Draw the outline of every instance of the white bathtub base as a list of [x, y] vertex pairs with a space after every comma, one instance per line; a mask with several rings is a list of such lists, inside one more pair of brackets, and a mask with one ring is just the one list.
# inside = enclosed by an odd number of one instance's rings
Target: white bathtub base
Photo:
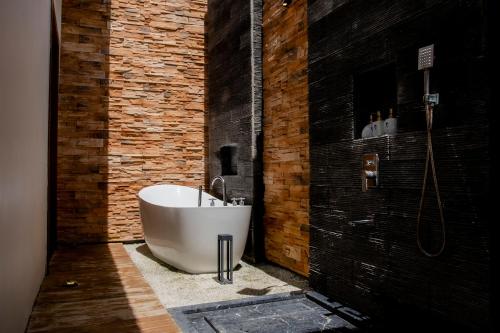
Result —
[[189, 187], [174, 185], [155, 185], [142, 189], [139, 194], [141, 218], [146, 242], [154, 256], [168, 264], [189, 273], [202, 273], [217, 272], [217, 247], [219, 234], [231, 234], [233, 238], [233, 268], [238, 264], [243, 253], [247, 237], [251, 214], [251, 206], [223, 206], [221, 200], [215, 200], [216, 207], [210, 207], [208, 198], [215, 198], [204, 191], [202, 198], [202, 207], [197, 207], [198, 197], [198, 190]]

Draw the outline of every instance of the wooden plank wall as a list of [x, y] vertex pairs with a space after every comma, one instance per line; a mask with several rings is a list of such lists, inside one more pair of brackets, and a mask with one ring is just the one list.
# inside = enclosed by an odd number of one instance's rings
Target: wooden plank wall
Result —
[[141, 188], [156, 183], [172, 183], [191, 186], [204, 185], [204, 111], [205, 82], [204, 65], [204, 19], [206, 8], [206, 0], [148, 0], [140, 1], [124, 0], [103, 1], [64, 0], [62, 8], [62, 28], [57, 167], [58, 187], [57, 191], [58, 241], [71, 243], [143, 239], [136, 194]]
[[303, 275], [308, 275], [309, 265], [309, 137], [308, 110], [307, 61], [307, 0], [293, 1], [289, 8], [284, 8], [281, 1], [264, 1], [263, 31], [264, 35], [263, 48], [264, 98], [264, 178], [265, 190], [264, 197], [265, 213], [264, 220], [266, 257], [270, 260]]
[[[476, 329], [488, 327], [490, 319], [490, 219], [488, 215], [490, 164], [488, 111], [490, 99], [484, 1], [424, 1], [402, 0], [367, 1], [363, 0], [330, 1], [310, 0], [308, 4], [309, 30], [309, 90], [311, 157], [311, 232], [310, 282], [312, 287], [375, 317], [388, 318], [413, 329], [426, 327], [421, 318], [435, 318]], [[424, 257], [416, 246], [416, 222], [426, 154], [425, 124], [422, 100], [423, 73], [417, 71], [417, 48], [435, 43], [436, 64], [431, 71], [431, 89], [440, 93], [441, 101], [435, 112], [434, 151], [446, 222], [447, 241], [444, 253], [436, 258]], [[397, 82], [397, 104], [393, 106], [401, 124], [398, 135], [364, 140], [355, 137], [357, 75], [388, 64], [393, 66]], [[440, 241], [439, 220], [432, 181], [430, 177], [424, 216], [424, 245], [435, 251]], [[361, 158], [364, 153], [378, 153], [380, 158], [380, 188], [361, 192]]]

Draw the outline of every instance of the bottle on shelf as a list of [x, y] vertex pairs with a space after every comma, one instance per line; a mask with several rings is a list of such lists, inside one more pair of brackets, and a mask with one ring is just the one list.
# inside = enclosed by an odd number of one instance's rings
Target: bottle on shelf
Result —
[[370, 114], [369, 123], [369, 124], [364, 127], [362, 131], [361, 137], [364, 138], [369, 138], [373, 136], [373, 119], [372, 114]]
[[389, 111], [389, 116], [384, 122], [384, 130], [386, 134], [388, 134], [393, 135], [397, 133], [397, 118], [394, 117], [392, 108], [390, 108]]
[[373, 124], [373, 135], [376, 136], [380, 136], [384, 134], [384, 121], [382, 120], [381, 113], [380, 111], [377, 111], [377, 119]]

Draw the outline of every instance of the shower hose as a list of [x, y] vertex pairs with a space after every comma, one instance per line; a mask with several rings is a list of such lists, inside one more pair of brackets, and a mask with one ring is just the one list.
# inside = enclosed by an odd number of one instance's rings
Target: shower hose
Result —
[[[425, 255], [429, 257], [436, 257], [443, 253], [446, 243], [446, 236], [445, 223], [442, 204], [439, 191], [434, 159], [432, 144], [432, 135], [431, 135], [433, 116], [433, 106], [430, 104], [426, 104], [427, 137], [427, 149], [425, 169], [420, 202], [417, 218], [417, 242], [419, 250]], [[424, 248], [421, 242], [421, 220], [428, 177], [429, 165], [431, 166], [432, 175], [437, 198], [440, 217], [440, 224], [442, 236], [442, 242], [438, 251], [434, 252], [430, 252], [425, 249]]]

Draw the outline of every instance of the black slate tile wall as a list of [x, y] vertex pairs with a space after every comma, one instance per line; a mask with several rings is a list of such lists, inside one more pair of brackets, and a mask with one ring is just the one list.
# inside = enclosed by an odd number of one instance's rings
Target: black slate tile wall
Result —
[[[485, 329], [490, 323], [490, 222], [488, 214], [490, 171], [491, 167], [489, 133], [490, 88], [488, 78], [488, 27], [485, 15], [487, 1], [401, 0], [342, 0], [334, 1], [310, 0], [308, 4], [311, 189], [311, 207], [310, 280], [313, 288], [376, 318], [388, 325], [388, 318], [416, 329], [432, 317], [445, 323]], [[431, 91], [440, 92], [441, 102], [436, 108], [433, 136], [436, 165], [446, 221], [447, 242], [445, 252], [437, 258], [424, 257], [416, 246], [416, 222], [426, 154], [425, 117], [422, 101], [424, 73], [417, 71], [417, 48], [434, 43], [435, 47], [436, 58], [431, 74]], [[397, 101], [394, 107], [400, 126], [398, 135], [367, 139], [356, 139], [356, 89], [355, 76], [389, 64], [394, 68], [397, 84]], [[432, 182], [429, 178], [424, 218], [424, 244], [432, 249], [440, 245], [439, 218]], [[361, 186], [361, 156], [366, 153], [378, 153], [380, 158], [380, 187], [363, 193]]]
[[[222, 173], [222, 161], [220, 152], [222, 147], [232, 147], [237, 157], [232, 166], [237, 172], [233, 175], [225, 175], [228, 198], [235, 197], [245, 197], [245, 203], [253, 205], [251, 229], [248, 238], [245, 254], [251, 260], [259, 260], [263, 255], [263, 242], [262, 219], [263, 214], [262, 139], [262, 0], [209, 0], [206, 18], [207, 78], [208, 102], [208, 138], [209, 142], [208, 163], [209, 180]], [[218, 183], [214, 191], [221, 197], [221, 187]]]

